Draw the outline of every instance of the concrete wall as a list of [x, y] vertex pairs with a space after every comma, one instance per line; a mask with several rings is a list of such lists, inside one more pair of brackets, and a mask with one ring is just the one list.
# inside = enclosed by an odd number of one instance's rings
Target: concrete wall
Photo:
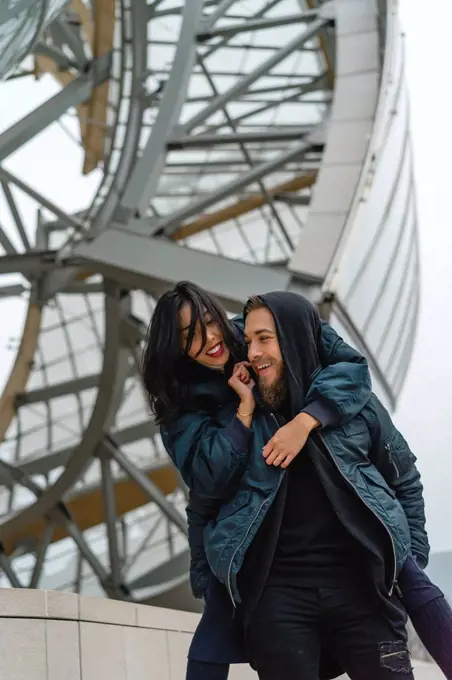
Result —
[[[196, 614], [99, 598], [79, 597], [73, 594], [42, 590], [0, 589], [0, 680], [98, 680], [103, 677], [112, 680], [184, 680], [187, 650], [199, 618]], [[250, 680], [256, 677], [249, 668], [236, 667], [230, 675], [231, 680]]]
[[[0, 589], [0, 680], [95, 680], [106, 678], [113, 680], [184, 680], [187, 650], [199, 617], [195, 614], [98, 598], [79, 597], [72, 594], [36, 590]], [[230, 673], [230, 680], [256, 680], [256, 675], [247, 667], [235, 666]], [[438, 680], [441, 676], [432, 667], [426, 666], [416, 674], [417, 680]]]

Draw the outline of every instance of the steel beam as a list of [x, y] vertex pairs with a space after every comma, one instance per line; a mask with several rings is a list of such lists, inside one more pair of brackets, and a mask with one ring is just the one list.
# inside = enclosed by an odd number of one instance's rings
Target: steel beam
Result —
[[89, 46], [93, 46], [94, 40], [93, 13], [92, 8], [86, 5], [83, 0], [70, 0], [68, 8], [71, 11], [78, 17], [85, 39]]
[[105, 448], [103, 448], [100, 458], [102, 475], [102, 484], [105, 515], [105, 521], [107, 532], [108, 546], [110, 565], [112, 583], [114, 587], [119, 587], [121, 580], [121, 567], [119, 557], [117, 529], [117, 517], [115, 491], [115, 484], [111, 468], [111, 463], [110, 456], [105, 453]]
[[308, 133], [312, 131], [312, 126], [306, 125], [301, 127], [295, 127], [288, 130], [279, 130], [274, 127], [268, 130], [264, 130], [257, 132], [241, 133], [219, 134], [203, 134], [170, 139], [167, 144], [168, 150], [178, 150], [186, 148], [199, 148], [228, 145], [232, 144], [251, 143], [265, 144], [269, 142], [284, 142], [298, 140]]
[[80, 295], [101, 294], [103, 291], [103, 286], [102, 281], [74, 281], [69, 283], [61, 289], [61, 293], [72, 295]]
[[237, 83], [224, 93], [214, 98], [212, 102], [187, 122], [182, 125], [179, 133], [186, 134], [203, 123], [215, 113], [223, 108], [232, 98], [236, 98], [244, 92], [248, 90], [251, 85], [265, 75], [294, 52], [315, 36], [321, 28], [327, 24], [327, 20], [322, 18], [314, 21], [308, 29], [299, 34], [294, 38], [284, 47], [274, 54], [246, 76], [239, 79]]
[[99, 373], [90, 375], [59, 383], [56, 383], [43, 388], [39, 388], [22, 393], [17, 395], [16, 400], [16, 407], [33, 404], [76, 393], [93, 388], [98, 386], [100, 378]]
[[[60, 217], [60, 218], [43, 221], [42, 225], [45, 230], [50, 233], [65, 231], [67, 231], [68, 226], [67, 221]], [[86, 218], [89, 211], [87, 210], [82, 210], [72, 214], [71, 217], [76, 220], [81, 225]]]
[[40, 251], [48, 250], [50, 246], [49, 245], [49, 234], [43, 222], [42, 217], [42, 210], [40, 207], [37, 209], [36, 220], [35, 238], [34, 240], [35, 250]]
[[77, 69], [80, 67], [59, 49], [53, 45], [46, 43], [39, 42], [34, 46], [33, 52], [35, 55], [45, 57], [52, 60], [56, 64], [58, 71], [67, 71], [71, 68]]
[[[12, 367], [0, 398], [0, 441], [3, 441], [16, 413], [14, 403], [16, 395], [24, 390], [31, 372], [34, 358], [38, 344], [39, 333], [41, 326], [42, 312], [40, 307], [35, 304], [30, 300], [28, 306], [19, 347]], [[0, 265], [3, 260], [8, 258], [0, 258]]]
[[206, 32], [210, 30], [220, 18], [222, 18], [229, 9], [237, 0], [221, 0], [218, 7], [209, 15], [203, 18], [201, 31]]
[[136, 590], [147, 588], [154, 588], [165, 582], [169, 582], [182, 577], [189, 571], [190, 561], [190, 556], [189, 551], [185, 551], [178, 554], [169, 560], [151, 569], [128, 583], [129, 589]]
[[24, 249], [28, 251], [31, 247], [26, 230], [17, 206], [13, 195], [9, 186], [8, 182], [0, 181], [2, 188], [12, 216], [16, 226], [17, 230], [22, 242]]
[[50, 250], [46, 253], [32, 253], [7, 255], [0, 257], [0, 275], [5, 274], [18, 273], [22, 274], [26, 277], [38, 275], [55, 270], [55, 261], [56, 253]]
[[[154, 18], [158, 19], [163, 18], [169, 16], [178, 16], [182, 14], [183, 8], [183, 2], [186, 0], [181, 0], [181, 5], [172, 7], [167, 9], [160, 10], [156, 12], [155, 9], [155, 4], [159, 5], [164, 0], [154, 0], [151, 5], [147, 5], [148, 13], [149, 20]], [[204, 0], [204, 10], [208, 7], [214, 6], [218, 6], [218, 0]]]
[[22, 588], [23, 586], [20, 581], [13, 569], [10, 561], [7, 555], [2, 551], [0, 551], [0, 568], [2, 569], [10, 584], [14, 588]]
[[[259, 45], [253, 44], [252, 48], [254, 52], [267, 52], [277, 50], [281, 46], [274, 44], [263, 45]], [[155, 46], [162, 46], [168, 49], [168, 46], [173, 44], [172, 41], [166, 40], [157, 39], [153, 39], [151, 43]], [[230, 44], [230, 41], [227, 48], [230, 53], [232, 53], [241, 49], [243, 52], [244, 46], [239, 44]], [[314, 47], [305, 47], [303, 48], [303, 52], [310, 53], [317, 53], [318, 49]], [[193, 101], [190, 97], [186, 102]], [[203, 99], [200, 96], [199, 100]], [[243, 19], [240, 16], [239, 19]]]
[[124, 573], [128, 575], [135, 562], [140, 558], [146, 550], [150, 542], [160, 528], [164, 520], [164, 515], [158, 515], [153, 518], [152, 524], [140, 542], [137, 548], [130, 552], [126, 559], [124, 570]]
[[[168, 162], [166, 166], [165, 175], [172, 178], [175, 177], [198, 176], [200, 172], [206, 167], [205, 158], [200, 157], [198, 161], [176, 162]], [[243, 165], [247, 169], [250, 167], [245, 158], [237, 155], [229, 155], [218, 160], [209, 161], [209, 173], [212, 171], [224, 175], [235, 175], [239, 169], [240, 172]], [[269, 160], [269, 154], [268, 150], [259, 155], [256, 153], [253, 154], [253, 165], [259, 165]], [[293, 162], [293, 168], [287, 167], [288, 171], [296, 171], [300, 168]], [[313, 156], [313, 152], [309, 151], [305, 156], [308, 162]], [[154, 218], [150, 224], [150, 230], [157, 223], [158, 218]], [[319, 162], [320, 158], [315, 155], [315, 161]], [[274, 156], [273, 149], [270, 153]]]
[[125, 428], [121, 428], [120, 430], [114, 430], [113, 433], [114, 438], [117, 445], [122, 446], [145, 439], [151, 439], [159, 433], [159, 428], [153, 420], [149, 416], [143, 421]]
[[61, 19], [61, 17], [57, 17], [55, 21], [52, 24], [50, 28], [52, 35], [56, 35], [62, 43], [66, 43], [75, 57], [79, 68], [81, 70], [85, 68], [87, 64], [87, 60], [84, 48], [83, 41], [74, 26], [70, 25]]
[[[284, 72], [280, 71], [265, 73], [263, 74], [266, 81], [273, 81], [278, 85], [284, 78], [288, 84], [291, 80], [296, 81], [296, 79], [303, 78], [308, 79], [311, 74], [307, 71], [306, 73], [294, 73], [294, 71], [288, 70]], [[221, 70], [212, 68], [209, 71], [211, 76], [222, 78], [230, 77], [236, 79], [242, 79], [244, 74], [236, 69], [229, 69], [225, 67]], [[154, 76], [163, 76], [166, 78], [170, 75], [171, 69], [156, 68], [151, 71]], [[202, 54], [204, 61], [207, 61], [208, 57]], [[273, 51], [278, 49], [275, 45]], [[305, 46], [301, 51], [305, 52]], [[242, 95], [236, 98], [241, 99]]]
[[[147, 238], [143, 235], [111, 228], [99, 236], [94, 242], [77, 246], [75, 254], [79, 256], [81, 265], [114, 279], [130, 289], [136, 288], [144, 290], [154, 295], [159, 295], [182, 279], [195, 279], [197, 283], [213, 293], [232, 311], [239, 311], [248, 297], [253, 293], [292, 289], [295, 284], [286, 268], [277, 269], [251, 264], [181, 247], [166, 240]], [[311, 288], [300, 280], [305, 295], [311, 295]]]
[[301, 157], [314, 143], [314, 133], [313, 133], [283, 152], [275, 156], [272, 160], [257, 166], [242, 174], [225, 184], [217, 190], [190, 203], [180, 210], [157, 221], [154, 232], [159, 234], [163, 233], [168, 234], [180, 227], [185, 220], [201, 213], [211, 206], [241, 191], [247, 186], [282, 168], [287, 164]]
[[312, 10], [310, 11], [268, 19], [252, 20], [248, 20], [244, 19], [243, 23], [238, 23], [205, 30], [204, 23], [201, 27], [197, 35], [198, 41], [203, 42], [218, 37], [231, 37], [243, 32], [254, 32], [288, 25], [296, 23], [310, 22], [314, 20], [318, 17], [318, 10]]
[[[49, 454], [24, 462], [19, 466], [24, 475], [28, 476], [39, 475], [47, 475], [53, 470], [66, 465], [74, 451], [74, 447], [71, 446]], [[121, 446], [145, 439], [151, 439], [158, 434], [159, 428], [150, 417], [146, 420], [125, 428], [113, 431], [116, 443]]]
[[184, 534], [188, 535], [188, 529], [186, 519], [179, 512], [172, 503], [167, 500], [166, 496], [154, 482], [131, 462], [127, 456], [126, 456], [111, 442], [106, 441], [105, 445], [111, 457], [128, 476], [139, 485], [149, 498], [150, 501], [155, 503], [169, 520]]
[[8, 129], [0, 134], [0, 162], [9, 156], [60, 117], [70, 108], [78, 105], [88, 99], [93, 88], [107, 80], [110, 74], [111, 62], [111, 52], [92, 63], [88, 72], [78, 77], [54, 96]]
[[[108, 573], [99, 559], [92, 550], [83, 533], [73, 521], [67, 519], [64, 523], [65, 528], [68, 534], [73, 540], [82, 556], [89, 565], [96, 576], [105, 592], [109, 597], [114, 598], [118, 596], [118, 589], [111, 581]], [[57, 510], [53, 510], [49, 515], [52, 519], [54, 518], [62, 524], [61, 511]]]
[[[91, 225], [91, 235], [99, 233], [110, 224], [119, 206], [121, 196], [131, 176], [140, 152], [139, 143], [142, 129], [144, 106], [142, 98], [143, 94], [143, 81], [146, 72], [147, 56], [147, 38], [146, 5], [142, 2], [131, 2], [129, 20], [123, 22], [124, 58], [126, 62], [131, 63], [130, 76], [131, 84], [130, 93], [131, 97], [128, 109], [125, 134], [121, 142], [121, 155], [112, 178], [109, 182], [110, 170], [106, 173], [98, 191], [103, 192], [107, 188], [106, 195], [99, 208], [94, 215]], [[49, 277], [46, 287], [50, 295], [59, 290], [58, 281], [52, 282]], [[118, 125], [119, 120], [117, 116], [111, 143], [115, 147], [119, 130]], [[121, 86], [125, 86], [124, 78]]]
[[120, 206], [136, 214], [145, 215], [160, 180], [166, 157], [166, 141], [171, 135], [173, 128], [177, 123], [185, 100], [188, 86], [196, 56], [196, 44], [195, 37], [201, 16], [203, 4], [203, 0], [191, 0], [185, 3], [180, 35], [170, 77], [164, 89], [164, 93], [150, 137], [140, 158], [135, 165], [133, 172], [125, 190]]
[[[147, 18], [151, 19], [155, 17], [159, 17], [161, 14], [161, 12], [156, 12], [159, 6], [165, 0], [154, 0], [148, 5], [149, 17]], [[163, 14], [166, 15], [169, 13], [173, 13], [180, 14], [182, 7], [178, 7], [169, 10]]]
[[295, 194], [285, 193], [275, 194], [274, 199], [277, 202], [281, 202], [289, 205], [298, 206], [307, 206], [310, 204], [311, 198], [310, 196], [303, 196]]
[[13, 256], [17, 255], [17, 251], [6, 232], [0, 224], [0, 245], [8, 256]]
[[45, 559], [47, 551], [52, 541], [55, 527], [53, 523], [49, 522], [47, 525], [36, 550], [36, 559], [33, 571], [30, 580], [29, 588], [38, 588], [41, 576], [45, 563]]
[[25, 476], [47, 475], [54, 470], [65, 466], [70, 458], [74, 450], [74, 447], [68, 447], [68, 448], [32, 459], [32, 460], [23, 462], [19, 467]]
[[9, 182], [15, 185], [25, 193], [35, 200], [39, 204], [44, 207], [61, 220], [69, 227], [72, 227], [78, 231], [84, 229], [83, 223], [75, 217], [69, 215], [49, 200], [3, 167], [0, 167], [0, 179], [6, 182]]

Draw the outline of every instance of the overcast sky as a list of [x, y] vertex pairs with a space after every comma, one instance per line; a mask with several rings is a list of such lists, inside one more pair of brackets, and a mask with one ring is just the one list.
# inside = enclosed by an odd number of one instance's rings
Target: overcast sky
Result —
[[429, 531], [432, 547], [437, 550], [452, 549], [452, 309], [451, 303], [452, 241], [450, 199], [452, 194], [450, 162], [452, 155], [452, 143], [450, 99], [450, 27], [452, 23], [452, 4], [447, 0], [431, 0], [428, 6], [415, 0], [401, 0], [401, 15], [406, 35], [406, 67], [411, 99], [412, 132], [414, 145], [421, 247], [421, 317], [414, 354], [396, 417], [396, 423], [403, 432], [417, 455], [424, 482]]
[[[424, 482], [430, 538], [434, 550], [452, 549], [452, 363], [452, 316], [450, 300], [452, 264], [452, 233], [450, 216], [452, 139], [448, 101], [450, 97], [450, 27], [452, 23], [452, 3], [448, 0], [431, 0], [428, 6], [416, 0], [401, 0], [401, 14], [406, 33], [406, 68], [410, 88], [421, 245], [422, 285], [421, 319], [413, 359], [395, 420], [417, 455]], [[7, 161], [7, 167], [70, 212], [88, 205], [96, 185], [96, 175], [81, 179], [80, 172], [82, 157], [59, 124], [55, 124], [44, 134]], [[48, 76], [38, 86], [30, 79], [1, 84], [0, 131], [57, 91], [56, 86]], [[12, 300], [0, 303], [2, 322], [0, 326], [0, 386], [8, 372], [14, 355], [9, 338], [20, 337], [21, 319], [25, 301]], [[24, 198], [20, 206], [31, 233], [36, 223], [36, 207]], [[0, 201], [0, 221], [4, 226], [7, 219], [4, 206]], [[78, 126], [66, 120], [65, 126], [76, 135]], [[66, 153], [70, 148], [70, 163]]]

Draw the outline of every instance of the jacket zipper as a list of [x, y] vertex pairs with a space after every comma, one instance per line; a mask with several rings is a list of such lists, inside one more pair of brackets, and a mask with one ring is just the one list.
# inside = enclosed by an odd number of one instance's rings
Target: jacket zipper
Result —
[[[227, 588], [234, 608], [238, 608], [236, 604], [233, 597], [231, 580], [232, 566], [235, 558], [238, 552], [243, 545], [247, 538], [256, 520], [265, 504], [269, 501], [269, 497], [262, 502], [247, 531], [244, 537], [236, 549], [233, 554], [228, 568], [227, 579]], [[272, 412], [270, 415], [276, 423], [277, 429], [281, 428], [275, 415]]]
[[397, 465], [393, 457], [391, 449], [391, 447], [387, 442], [384, 447], [388, 453], [388, 455], [391, 465], [395, 468], [396, 478], [399, 479], [400, 475], [400, 473]]
[[234, 600], [232, 592], [231, 578], [232, 568], [233, 562], [238, 552], [243, 545], [247, 538], [251, 529], [260, 513], [263, 507], [268, 501], [270, 499], [266, 498], [261, 504], [246, 533], [239, 545], [234, 552], [229, 565], [227, 579], [227, 583], [228, 591], [235, 609], [237, 606]]
[[397, 582], [396, 578], [397, 574], [397, 559], [394, 541], [390, 531], [383, 521], [373, 509], [364, 499], [356, 489], [349, 481], [341, 469], [334, 456], [331, 452], [322, 434], [319, 431], [318, 434], [335, 465], [343, 478], [346, 482], [353, 490], [364, 504], [372, 513], [383, 526], [389, 536], [391, 543], [393, 555], [394, 566], [393, 579], [388, 593], [390, 598], [391, 597]]

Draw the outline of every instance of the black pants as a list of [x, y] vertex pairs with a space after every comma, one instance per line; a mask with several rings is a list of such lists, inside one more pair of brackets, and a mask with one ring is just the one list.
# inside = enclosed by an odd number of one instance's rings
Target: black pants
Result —
[[248, 634], [249, 652], [261, 680], [319, 680], [319, 667], [322, 645], [332, 653], [352, 680], [414, 680], [408, 651], [406, 634], [403, 628], [394, 627], [385, 617], [372, 593], [361, 587], [350, 585], [338, 588], [300, 588], [288, 586], [267, 586], [251, 618]]

